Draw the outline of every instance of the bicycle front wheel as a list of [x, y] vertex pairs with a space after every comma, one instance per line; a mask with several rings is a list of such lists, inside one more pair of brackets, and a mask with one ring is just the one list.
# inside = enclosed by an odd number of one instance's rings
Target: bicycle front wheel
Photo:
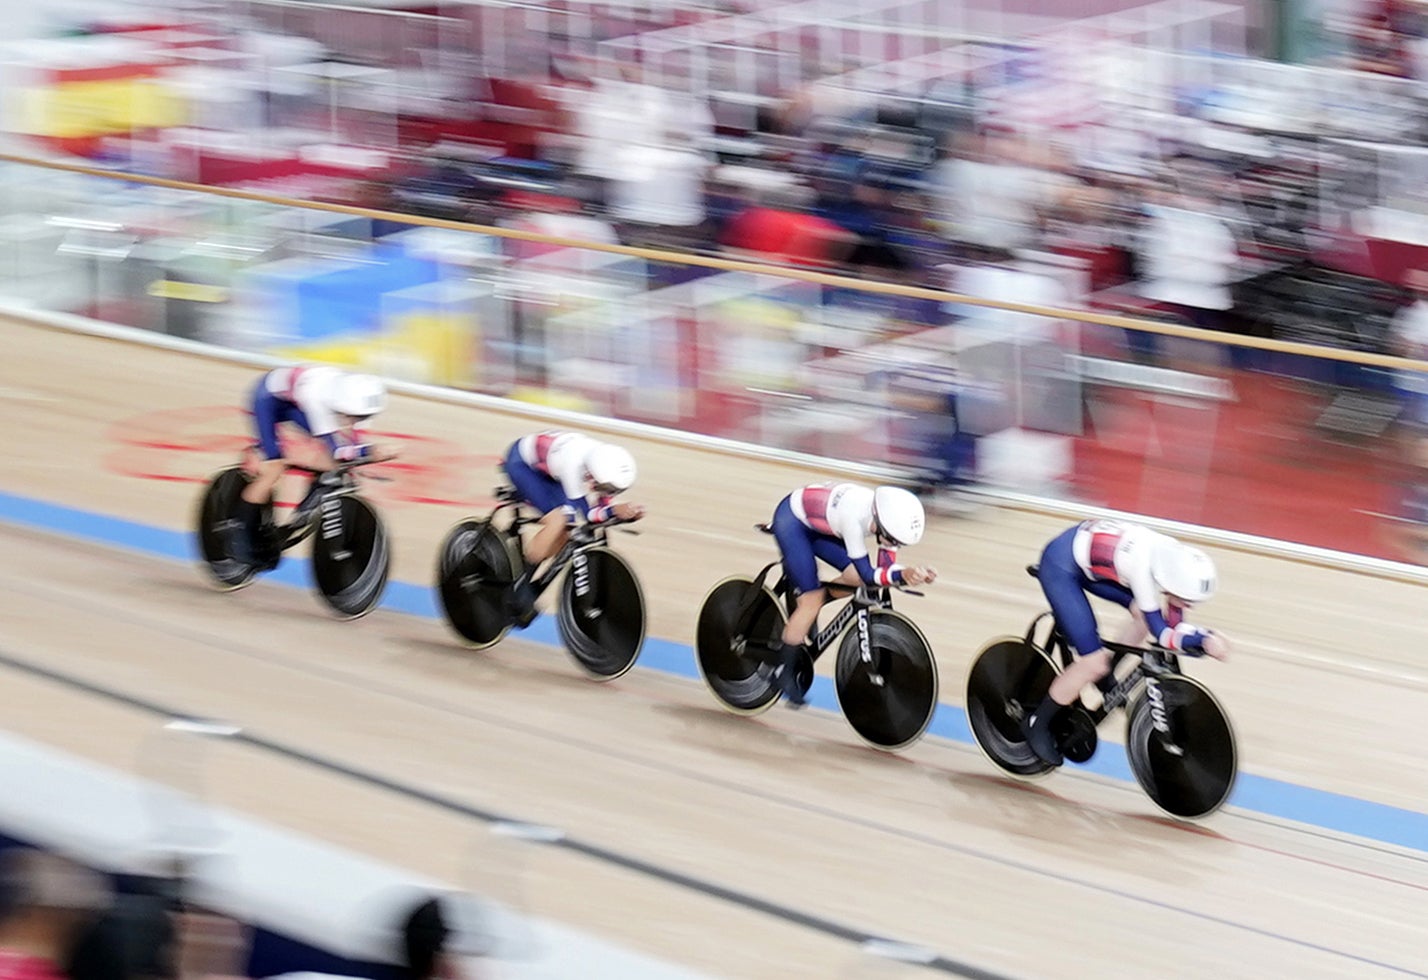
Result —
[[1209, 689], [1195, 679], [1181, 675], [1155, 678], [1158, 695], [1148, 681], [1128, 710], [1126, 747], [1130, 763], [1138, 783], [1155, 804], [1174, 817], [1190, 820], [1206, 817], [1218, 810], [1229, 797], [1237, 777], [1237, 752], [1235, 736], [1227, 714]]
[[840, 644], [835, 675], [837, 697], [846, 719], [861, 738], [879, 749], [896, 750], [910, 746], [922, 736], [932, 720], [937, 704], [939, 684], [937, 665], [928, 642], [913, 621], [893, 609], [871, 609], [868, 613], [868, 650], [864, 653], [856, 625], [845, 632]]
[[389, 576], [391, 554], [384, 523], [373, 507], [357, 495], [347, 495], [322, 502], [312, 546], [312, 569], [315, 586], [331, 608], [345, 618], [358, 618], [377, 606]]
[[627, 562], [607, 547], [592, 547], [576, 553], [563, 581], [556, 623], [562, 640], [576, 662], [594, 678], [603, 681], [613, 680], [628, 672], [636, 662], [644, 640], [646, 623], [643, 593], [637, 578]]

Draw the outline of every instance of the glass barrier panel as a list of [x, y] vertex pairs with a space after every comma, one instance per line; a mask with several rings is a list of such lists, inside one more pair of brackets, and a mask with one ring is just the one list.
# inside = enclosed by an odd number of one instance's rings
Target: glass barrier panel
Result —
[[[1121, 328], [803, 281], [776, 274], [691, 266], [658, 251], [632, 256], [428, 226], [384, 217], [360, 217], [8, 164], [0, 168], [0, 226], [9, 246], [0, 265], [0, 295], [12, 303], [99, 318], [176, 336], [289, 358], [328, 361], [406, 379], [861, 463], [907, 468], [935, 501], [958, 507], [977, 486], [1034, 494], [1371, 555], [1418, 560], [1408, 533], [1428, 510], [1428, 470], [1411, 423], [1422, 413], [1424, 378], [1323, 355], [1283, 354]], [[1025, 277], [1026, 295], [1041, 295], [1042, 279], [1078, 273], [1028, 264], [999, 274]]]

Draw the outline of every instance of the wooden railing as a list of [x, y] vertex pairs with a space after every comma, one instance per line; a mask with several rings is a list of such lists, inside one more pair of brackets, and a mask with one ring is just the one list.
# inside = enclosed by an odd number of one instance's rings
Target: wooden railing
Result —
[[250, 190], [201, 184], [1, 152], [0, 162], [273, 205], [454, 230], [555, 246], [618, 254], [657, 262], [763, 275], [873, 293], [981, 307], [1127, 329], [1242, 348], [1293, 354], [1359, 365], [1428, 372], [1428, 361], [1275, 339], [1244, 336], [1183, 325], [1084, 310], [1066, 309], [980, 297], [930, 288], [904, 285], [743, 260], [557, 237], [519, 230], [333, 203], [293, 199]]

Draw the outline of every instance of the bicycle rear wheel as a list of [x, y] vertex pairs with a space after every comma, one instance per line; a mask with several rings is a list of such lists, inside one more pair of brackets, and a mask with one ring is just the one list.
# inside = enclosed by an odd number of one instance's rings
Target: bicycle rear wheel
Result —
[[513, 625], [506, 607], [506, 595], [516, 576], [516, 562], [502, 534], [491, 525], [490, 520], [473, 520], [460, 521], [448, 534], [439, 554], [437, 593], [447, 622], [457, 634], [477, 649], [488, 647], [502, 639]]
[[[1159, 677], [1160, 704], [1151, 696], [1148, 684], [1128, 710], [1126, 749], [1137, 782], [1156, 805], [1174, 817], [1191, 820], [1206, 817], [1218, 810], [1230, 795], [1237, 777], [1237, 749], [1233, 730], [1227, 714], [1212, 693], [1196, 679], [1184, 676]], [[1170, 728], [1169, 733], [1157, 731], [1157, 713]]]
[[[254, 567], [230, 557], [229, 532], [237, 519], [235, 514], [240, 495], [251, 479], [240, 466], [235, 465], [220, 471], [209, 481], [199, 502], [196, 519], [196, 534], [198, 550], [214, 583], [223, 591], [233, 591], [248, 586], [256, 576]], [[263, 520], [265, 526], [271, 519], [271, 504], [265, 506]]]
[[632, 668], [637, 659], [645, 637], [645, 607], [641, 587], [631, 567], [619, 555], [605, 547], [592, 547], [576, 554], [563, 582], [556, 623], [563, 642], [577, 663], [595, 679], [606, 681], [620, 677]]
[[735, 575], [714, 585], [701, 607], [696, 632], [696, 659], [701, 675], [711, 692], [724, 707], [736, 714], [755, 715], [767, 710], [779, 699], [781, 692], [774, 682], [772, 668], [766, 664], [763, 653], [779, 642], [788, 616], [777, 598], [766, 586], [755, 587], [751, 579]]
[[936, 710], [939, 684], [937, 666], [928, 642], [913, 621], [893, 609], [870, 609], [868, 627], [869, 647], [867, 660], [863, 658], [856, 626], [846, 630], [840, 643], [835, 674], [837, 696], [845, 718], [861, 738], [879, 749], [898, 750], [915, 743], [927, 729]]
[[1044, 698], [1058, 671], [1044, 652], [1020, 637], [1007, 637], [990, 642], [976, 657], [968, 677], [966, 703], [968, 723], [978, 747], [998, 767], [1011, 774], [1021, 776], [1039, 775], [1053, 768], [1040, 759], [1026, 742], [1020, 727], [1021, 719]]
[[384, 523], [373, 507], [356, 494], [349, 494], [322, 501], [312, 544], [312, 570], [314, 583], [319, 593], [334, 611], [345, 618], [359, 618], [375, 608], [384, 590], [389, 575], [391, 555]]

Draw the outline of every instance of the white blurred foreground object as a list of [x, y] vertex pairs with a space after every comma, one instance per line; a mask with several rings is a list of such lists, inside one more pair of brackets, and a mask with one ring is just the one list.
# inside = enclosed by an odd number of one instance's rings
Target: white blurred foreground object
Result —
[[[204, 813], [215, 839], [224, 841], [223, 861], [208, 861], [196, 868], [186, 893], [197, 903], [335, 957], [373, 964], [393, 964], [400, 912], [426, 896], [450, 896], [459, 911], [463, 898], [447, 885], [318, 841], [213, 806]], [[144, 803], [159, 789], [154, 784], [0, 732], [0, 768], [27, 792], [0, 794], [0, 833], [36, 847], [52, 850], [106, 872], [152, 874], [153, 820]], [[701, 974], [558, 924], [511, 914], [531, 935], [539, 955], [523, 962], [481, 963], [479, 976], [521, 979], [580, 977], [584, 980], [703, 979]], [[457, 922], [464, 925], [467, 915], [458, 911]], [[179, 757], [194, 747], [185, 744]]]

